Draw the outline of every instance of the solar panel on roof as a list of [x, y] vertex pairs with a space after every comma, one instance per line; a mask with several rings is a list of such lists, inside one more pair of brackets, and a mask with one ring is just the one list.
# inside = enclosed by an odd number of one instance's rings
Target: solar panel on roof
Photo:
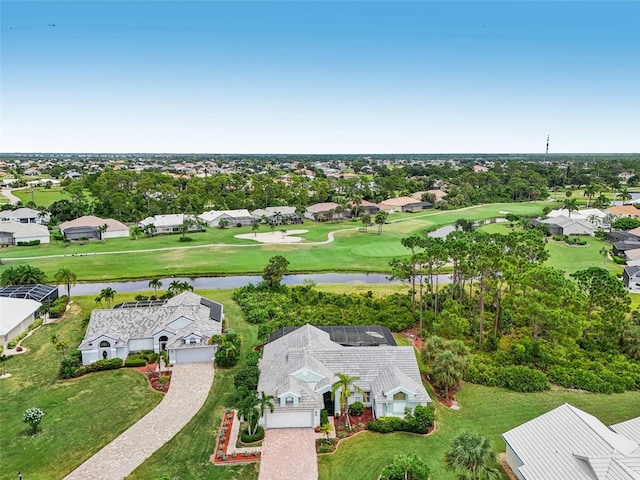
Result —
[[[387, 327], [375, 325], [376, 326], [315, 326], [319, 329], [328, 333], [331, 340], [343, 346], [367, 346], [386, 345], [395, 346], [397, 345], [390, 330]], [[300, 327], [283, 327], [273, 332], [269, 337], [269, 343], [288, 334]]]

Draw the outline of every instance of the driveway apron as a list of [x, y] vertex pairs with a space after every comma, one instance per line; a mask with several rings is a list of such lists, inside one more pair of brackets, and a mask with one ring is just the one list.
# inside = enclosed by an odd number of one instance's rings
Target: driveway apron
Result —
[[66, 477], [65, 480], [118, 480], [123, 479], [132, 472], [156, 451], [177, 434], [193, 417], [200, 409], [206, 400], [213, 381], [214, 372], [212, 363], [195, 363], [193, 364], [180, 364], [173, 366], [170, 389], [163, 399], [154, 409]]
[[317, 460], [315, 446], [316, 435], [313, 429], [307, 428], [283, 428], [281, 429], [270, 429], [266, 430], [263, 442], [260, 466], [259, 480], [318, 480]]

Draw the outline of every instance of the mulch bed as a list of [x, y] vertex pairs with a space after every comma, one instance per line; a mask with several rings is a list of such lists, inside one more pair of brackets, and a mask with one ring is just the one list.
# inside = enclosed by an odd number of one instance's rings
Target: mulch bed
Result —
[[449, 389], [449, 397], [447, 398], [441, 396], [442, 392], [435, 388], [433, 384], [427, 376], [423, 374], [423, 381], [427, 382], [431, 387], [436, 394], [436, 400], [442, 405], [448, 408], [450, 408], [456, 403], [455, 398], [456, 393], [461, 389], [463, 382], [461, 382], [455, 387]]
[[[367, 430], [367, 422], [374, 420], [371, 407], [366, 407], [363, 411], [362, 415], [358, 416], [349, 415], [351, 426], [354, 430], [351, 432], [347, 431], [345, 425], [343, 416], [337, 417], [334, 416], [334, 424], [333, 426], [337, 436], [341, 432], [347, 433], [344, 438], [351, 436], [361, 431]], [[364, 425], [361, 427], [357, 426], [359, 425]]]
[[[171, 382], [171, 376], [172, 372], [169, 370], [161, 372], [158, 372], [158, 363], [148, 364], [142, 367], [133, 367], [133, 369], [138, 371], [145, 375], [148, 381], [151, 388], [164, 394], [168, 392]], [[169, 381], [162, 385], [159, 380], [160, 376], [165, 376], [169, 377]]]
[[254, 462], [260, 460], [260, 452], [253, 453], [246, 456], [241, 453], [237, 453], [235, 457], [228, 453], [228, 449], [231, 444], [237, 442], [236, 438], [231, 439], [231, 428], [236, 413], [232, 411], [223, 413], [220, 430], [216, 442], [214, 453], [211, 455], [210, 460], [214, 465], [224, 465]]

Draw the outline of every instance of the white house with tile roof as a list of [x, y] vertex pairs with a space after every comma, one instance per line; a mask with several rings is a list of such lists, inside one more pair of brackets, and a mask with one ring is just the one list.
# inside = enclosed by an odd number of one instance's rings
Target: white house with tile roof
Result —
[[251, 226], [255, 220], [247, 209], [238, 209], [234, 210], [212, 210], [199, 215], [197, 217], [210, 227], [218, 227], [221, 220], [226, 220], [229, 227], [244, 226]]
[[198, 231], [202, 230], [202, 227], [199, 223], [194, 215], [176, 214], [167, 214], [163, 215], [157, 215], [148, 217], [140, 221], [138, 225], [142, 228], [153, 225], [156, 234], [180, 233], [185, 220], [185, 219], [191, 222], [188, 226], [188, 231]]
[[146, 350], [160, 351], [167, 350], [171, 364], [182, 363], [213, 362], [217, 346], [208, 344], [209, 337], [220, 334], [222, 330], [223, 305], [190, 292], [185, 292], [165, 301], [137, 302], [126, 302], [108, 310], [102, 309], [93, 310], [84, 339], [78, 348], [81, 352], [83, 364], [87, 365], [97, 360], [118, 357], [124, 360], [130, 352]]
[[506, 460], [516, 477], [521, 480], [640, 480], [640, 417], [608, 427], [595, 417], [569, 404], [565, 404], [501, 435], [506, 443]]
[[330, 414], [340, 414], [339, 390], [331, 400], [331, 387], [338, 380], [337, 373], [360, 377], [354, 383], [365, 392], [364, 396], [358, 393], [352, 394], [349, 404], [360, 401], [367, 407], [371, 407], [374, 417], [391, 416], [404, 416], [405, 408], [413, 409], [417, 405], [427, 405], [431, 400], [422, 383], [413, 347], [383, 345], [355, 347], [343, 346], [331, 340], [328, 333], [309, 325], [305, 325], [265, 345], [259, 365], [260, 373], [258, 391], [274, 397], [274, 412], [265, 412], [264, 424], [266, 428], [312, 427], [320, 425], [320, 410], [327, 409]]

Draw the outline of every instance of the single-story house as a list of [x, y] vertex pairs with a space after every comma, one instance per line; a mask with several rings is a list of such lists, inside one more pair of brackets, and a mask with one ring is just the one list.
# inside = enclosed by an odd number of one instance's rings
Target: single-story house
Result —
[[168, 214], [164, 215], [158, 215], [146, 218], [138, 223], [141, 229], [153, 224], [155, 230], [154, 233], [159, 234], [180, 233], [182, 225], [184, 224], [185, 219], [193, 221], [189, 226], [188, 231], [200, 231], [202, 228], [199, 222], [194, 215], [174, 214]]
[[[114, 219], [104, 219], [94, 216], [84, 216], [73, 220], [65, 222], [60, 225], [60, 230], [64, 237], [69, 240], [102, 240], [112, 238], [128, 237], [130, 232], [128, 227], [123, 223]], [[106, 231], [101, 230], [106, 224]]]
[[2, 287], [0, 287], [0, 297], [17, 298], [29, 299], [34, 300], [43, 304], [51, 305], [59, 296], [59, 290], [58, 286], [39, 284], [31, 284], [27, 285], [13, 285]]
[[0, 222], [0, 247], [2, 247], [18, 245], [18, 242], [28, 242], [38, 240], [42, 243], [50, 243], [50, 234], [48, 229], [46, 226], [34, 223], [21, 223], [13, 221], [8, 222]]
[[629, 231], [616, 230], [605, 233], [604, 238], [607, 241], [613, 243], [621, 241], [640, 241], [640, 236], [634, 234]]
[[15, 222], [24, 223], [45, 224], [49, 221], [50, 217], [49, 213], [36, 210], [29, 208], [19, 208], [15, 210], [5, 210], [0, 213], [0, 221], [3, 222], [11, 221]]
[[572, 218], [568, 218], [563, 216], [559, 216], [540, 220], [534, 220], [531, 222], [533, 225], [544, 224], [548, 225], [550, 233], [554, 235], [593, 235], [596, 228], [594, 224], [585, 220], [576, 220]]
[[640, 240], [621, 240], [623, 241], [614, 242], [613, 245], [612, 251], [614, 255], [622, 258], [626, 258], [626, 251], [640, 249]]
[[60, 180], [55, 179], [51, 178], [42, 178], [40, 179], [34, 180], [27, 182], [26, 182], [28, 186], [36, 187], [37, 186], [45, 186], [48, 184], [52, 186], [58, 186], [61, 184]]
[[431, 189], [433, 190], [422, 191], [411, 194], [411, 197], [418, 200], [421, 200], [424, 193], [432, 194], [435, 198], [435, 202], [437, 203], [441, 201], [445, 198], [447, 194], [448, 193], [440, 189]]
[[621, 206], [614, 206], [610, 207], [607, 211], [612, 214], [618, 217], [627, 217], [640, 218], [640, 209], [639, 209], [632, 205], [623, 205]]
[[637, 480], [640, 476], [640, 417], [608, 427], [595, 417], [568, 404], [564, 404], [501, 435], [506, 443], [506, 462], [519, 480]]
[[42, 304], [34, 300], [29, 299], [17, 298], [0, 297], [0, 335], [0, 344], [4, 347], [14, 338], [18, 336], [28, 328], [35, 319], [36, 315]]
[[413, 212], [422, 210], [433, 207], [433, 203], [420, 200], [410, 197], [397, 197], [384, 200], [380, 203], [380, 208], [390, 213], [401, 212]]
[[303, 222], [303, 220], [301, 216], [297, 214], [295, 207], [285, 206], [279, 206], [277, 207], [268, 207], [264, 209], [257, 209], [250, 213], [255, 221], [259, 222], [265, 219], [268, 224], [299, 224]]
[[[359, 208], [359, 214], [365, 213], [374, 216], [381, 208], [376, 204], [363, 199], [360, 203]], [[355, 211], [355, 205], [353, 202], [348, 205], [352, 211]]]
[[97, 309], [92, 312], [84, 339], [78, 347], [82, 354], [82, 362], [86, 365], [101, 359], [120, 357], [124, 360], [130, 353], [145, 350], [152, 350], [158, 353], [162, 350], [167, 350], [171, 364], [184, 363], [213, 362], [217, 346], [208, 343], [209, 338], [222, 332], [223, 305], [190, 292], [185, 292], [168, 300], [162, 301], [126, 302], [111, 309]]
[[320, 411], [325, 408], [331, 416], [340, 413], [340, 390], [336, 391], [333, 400], [331, 396], [332, 385], [338, 380], [337, 373], [360, 378], [354, 382], [365, 394], [352, 392], [348, 404], [359, 401], [372, 409], [374, 417], [391, 416], [404, 417], [405, 408], [413, 409], [417, 405], [427, 405], [431, 400], [423, 385], [413, 349], [408, 346], [392, 346], [384, 344], [373, 346], [344, 346], [331, 340], [329, 333], [308, 324], [265, 344], [259, 366], [260, 372], [258, 391], [274, 397], [274, 412], [267, 411], [263, 420], [265, 428], [315, 427], [320, 425]]
[[346, 211], [337, 213], [335, 211], [339, 204], [332, 202], [322, 202], [307, 207], [304, 213], [304, 217], [311, 220], [320, 221], [336, 220], [350, 217], [350, 211]]
[[250, 212], [245, 209], [238, 209], [234, 210], [212, 210], [199, 215], [198, 218], [204, 222], [210, 227], [218, 227], [220, 221], [224, 219], [228, 222], [228, 226], [236, 227], [252, 225], [255, 221]]
[[623, 281], [626, 288], [631, 291], [640, 293], [640, 266], [628, 266], [624, 268], [623, 275]]
[[569, 210], [561, 208], [559, 209], [552, 210], [545, 216], [548, 218], [565, 217], [575, 221], [580, 220], [585, 221], [589, 221], [592, 223], [602, 225], [604, 220], [607, 216], [607, 212], [594, 208], [583, 209], [569, 212]]

